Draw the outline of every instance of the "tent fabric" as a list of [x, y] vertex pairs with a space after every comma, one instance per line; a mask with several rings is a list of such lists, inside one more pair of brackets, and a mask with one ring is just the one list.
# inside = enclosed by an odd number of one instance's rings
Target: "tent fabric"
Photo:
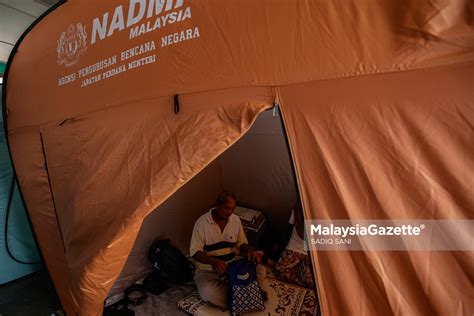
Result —
[[[217, 93], [207, 93], [194, 97], [183, 97], [183, 105], [178, 117], [165, 106], [171, 103], [168, 98], [134, 104], [134, 108], [126, 107], [102, 112], [74, 120], [60, 126], [56, 125], [46, 126], [42, 132], [46, 159], [55, 203], [71, 276], [73, 298], [77, 297], [82, 314], [90, 314], [89, 306], [94, 307], [106, 295], [122, 268], [138, 233], [143, 218], [232, 144], [249, 128], [260, 112], [272, 106], [273, 99], [266, 97], [266, 89], [253, 88]], [[225, 105], [213, 104], [212, 99], [220, 94], [228, 99]], [[100, 232], [100, 238], [90, 232]], [[263, 97], [258, 101], [258, 93]], [[85, 280], [83, 274], [89, 274]], [[91, 296], [83, 294], [91, 292]]]
[[[37, 271], [43, 267], [31, 230], [23, 203], [21, 199], [12, 166], [4, 132], [2, 119], [0, 125], [0, 284], [4, 284]], [[0, 91], [2, 87], [0, 84]]]
[[[5, 144], [0, 144], [3, 145], [0, 151], [0, 166], [1, 170], [0, 181], [1, 194], [0, 199], [0, 285], [4, 284], [35, 272], [43, 268], [42, 262], [32, 234], [30, 225], [18, 189], [16, 182], [11, 183], [14, 175], [11, 167], [8, 150]], [[9, 193], [13, 190], [12, 194]]]
[[[251, 85], [270, 86], [300, 82], [416, 69], [472, 61], [473, 57], [472, 3], [466, 0], [446, 1], [364, 1], [271, 1], [222, 1], [210, 0], [198, 2], [171, 0], [173, 7], [182, 3], [179, 7], [168, 12], [178, 12], [190, 7], [191, 18], [163, 26], [130, 40], [130, 29], [147, 22], [154, 26], [157, 17], [162, 17], [169, 13], [165, 11], [148, 19], [146, 13], [140, 23], [123, 29], [115, 28], [110, 36], [91, 44], [93, 20], [103, 21], [106, 13], [108, 18], [106, 34], [111, 33], [113, 16], [120, 5], [126, 25], [130, 4], [140, 2], [148, 4], [152, 1], [124, 1], [116, 0], [96, 2], [81, 0], [69, 0], [38, 23], [17, 49], [8, 78], [12, 84], [8, 86], [7, 97], [15, 98], [7, 104], [9, 111], [9, 128], [42, 124], [74, 117], [113, 106], [155, 97]], [[75, 82], [59, 86], [57, 80], [114, 55], [118, 58], [116, 66], [120, 63], [121, 53], [153, 39], [156, 46], [156, 61], [144, 67], [136, 68], [80, 90], [83, 77], [77, 73]], [[77, 64], [67, 67], [58, 64], [57, 48], [61, 33], [74, 23], [82, 23], [86, 28], [87, 49]], [[199, 27], [199, 37], [162, 47], [162, 37]], [[39, 81], [31, 76], [32, 72], [48, 76]], [[22, 93], [26, 90], [35, 93]]]
[[[3, 118], [1, 118], [0, 125], [0, 284], [4, 284], [37, 271], [43, 267], [36, 244], [33, 237], [30, 224], [27, 217], [26, 211], [21, 198], [12, 165], [6, 141]], [[4, 64], [0, 63], [0, 73], [3, 73]], [[0, 85], [0, 91], [3, 91], [3, 85]]]
[[[50, 274], [63, 307], [68, 315], [70, 314], [74, 315], [73, 303], [69, 290], [70, 278], [62, 239], [55, 210], [50, 187], [49, 179], [46, 166], [39, 127], [35, 126], [14, 131], [8, 132], [9, 146], [12, 156], [18, 180], [29, 216], [45, 263]], [[14, 157], [30, 157], [27, 159], [18, 159]]]
[[[23, 195], [45, 260], [67, 314], [100, 315], [106, 294], [124, 266], [144, 217], [236, 141], [249, 129], [259, 113], [271, 107], [275, 100], [281, 103], [307, 218], [466, 218], [472, 209], [472, 182], [468, 182], [472, 131], [472, 98], [474, 51], [473, 4], [468, 1], [316, 1], [175, 1], [116, 0], [96, 2], [69, 0], [43, 18], [17, 46], [9, 62], [5, 84], [8, 139]], [[469, 254], [459, 253], [423, 253], [312, 253], [324, 315], [362, 314], [366, 315], [445, 312], [449, 314], [472, 313], [472, 300], [466, 299], [465, 282], [472, 278]], [[94, 64], [116, 56], [116, 64], [93, 72]], [[106, 78], [104, 73], [122, 64], [127, 70]], [[135, 58], [126, 56], [139, 51], [142, 44], [155, 47]], [[173, 114], [174, 95], [179, 95], [180, 113]], [[138, 68], [129, 63], [149, 56]], [[405, 283], [409, 275], [415, 286]], [[39, 81], [31, 72], [43, 75]]]
[[[283, 87], [279, 89], [282, 110], [295, 162], [306, 218], [317, 219], [470, 219], [474, 205], [472, 167], [472, 119], [474, 115], [473, 64], [438, 68], [427, 71], [417, 71], [314, 82]], [[366, 252], [312, 251], [322, 305], [327, 313], [370, 315], [466, 315], [472, 312], [471, 280], [474, 276], [472, 270], [473, 252]]]

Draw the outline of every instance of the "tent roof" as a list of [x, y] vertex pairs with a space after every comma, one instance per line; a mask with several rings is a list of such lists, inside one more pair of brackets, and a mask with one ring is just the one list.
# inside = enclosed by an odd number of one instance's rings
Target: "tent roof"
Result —
[[[26, 35], [14, 54], [8, 79], [10, 84], [7, 90], [7, 108], [10, 112], [9, 125], [11, 129], [67, 119], [109, 107], [162, 96], [242, 86], [274, 86], [307, 81], [411, 70], [472, 60], [474, 36], [469, 19], [469, 1], [345, 1], [246, 1], [204, 1], [170, 0], [164, 5], [155, 7], [153, 0], [109, 1], [97, 2], [70, 0], [46, 16]], [[30, 73], [42, 74], [41, 81]], [[117, 75], [102, 74], [110, 70]], [[153, 47], [143, 45], [153, 42]]]

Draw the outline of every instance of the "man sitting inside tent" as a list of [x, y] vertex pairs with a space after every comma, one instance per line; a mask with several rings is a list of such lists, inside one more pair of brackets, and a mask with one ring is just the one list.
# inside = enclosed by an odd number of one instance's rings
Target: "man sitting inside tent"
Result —
[[[232, 261], [237, 255], [246, 256], [252, 261], [256, 261], [257, 255], [249, 246], [239, 217], [233, 214], [237, 200], [235, 195], [229, 191], [222, 191], [217, 198], [217, 205], [199, 218], [195, 223], [192, 235], [190, 249], [190, 254], [197, 262], [197, 267], [194, 279], [196, 283], [199, 294], [203, 300], [224, 308], [228, 309], [228, 286], [224, 277], [228, 262]], [[263, 266], [257, 265], [257, 275], [260, 286], [265, 279], [266, 272]]]

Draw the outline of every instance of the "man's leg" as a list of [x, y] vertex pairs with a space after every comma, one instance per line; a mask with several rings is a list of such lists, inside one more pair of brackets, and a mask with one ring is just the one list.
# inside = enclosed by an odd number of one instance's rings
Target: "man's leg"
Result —
[[197, 286], [198, 292], [200, 296], [203, 300], [224, 308], [227, 309], [229, 308], [228, 303], [227, 293], [228, 289], [228, 285], [220, 280], [218, 274], [212, 271], [202, 270], [198, 269], [195, 273], [194, 279]]

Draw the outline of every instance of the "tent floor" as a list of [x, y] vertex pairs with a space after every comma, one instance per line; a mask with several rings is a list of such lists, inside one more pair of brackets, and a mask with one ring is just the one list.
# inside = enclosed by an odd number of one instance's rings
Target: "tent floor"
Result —
[[39, 271], [19, 279], [0, 286], [0, 315], [50, 315], [59, 312], [61, 316], [61, 304], [56, 294], [48, 272], [45, 268]]

